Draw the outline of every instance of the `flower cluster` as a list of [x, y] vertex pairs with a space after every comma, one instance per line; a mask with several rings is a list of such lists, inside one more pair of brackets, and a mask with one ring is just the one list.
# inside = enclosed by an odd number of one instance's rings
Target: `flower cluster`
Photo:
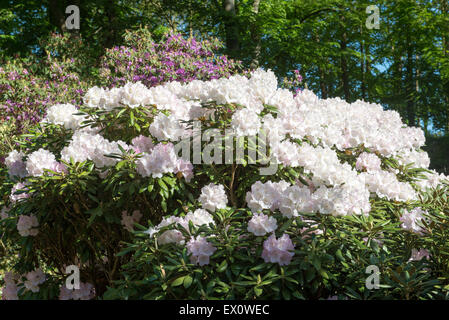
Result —
[[[202, 209], [198, 209], [193, 212], [189, 212], [183, 217], [176, 217], [174, 216], [164, 217], [160, 223], [156, 227], [148, 229], [147, 233], [151, 236], [158, 233], [163, 228], [171, 226], [176, 228], [178, 224], [186, 230], [189, 231], [189, 222], [191, 222], [194, 226], [198, 227], [204, 225], [215, 224], [214, 220], [210, 213]], [[157, 236], [157, 240], [160, 245], [170, 243], [185, 244], [185, 238], [179, 230], [174, 229], [170, 229], [163, 232]]]
[[90, 300], [94, 298], [95, 296], [95, 290], [94, 286], [90, 283], [86, 283], [82, 282], [79, 285], [79, 289], [68, 289], [65, 285], [61, 286], [60, 291], [59, 300]]
[[3, 288], [2, 289], [2, 300], [18, 300], [18, 293], [19, 287], [18, 289], [17, 281], [19, 280], [20, 276], [11, 272], [6, 272], [3, 279], [5, 284]]
[[25, 162], [23, 160], [24, 156], [25, 156], [23, 152], [19, 152], [16, 150], [12, 150], [8, 155], [5, 160], [5, 164], [8, 169], [9, 176], [12, 178], [13, 177], [17, 177], [22, 178], [28, 175]]
[[46, 278], [46, 277], [43, 271], [39, 268], [39, 269], [29, 272], [25, 275], [26, 279], [24, 283], [25, 288], [35, 293], [35, 292], [39, 292], [39, 285], [45, 282]]
[[94, 134], [82, 131], [76, 131], [73, 135], [69, 145], [63, 148], [61, 152], [61, 159], [69, 163], [72, 159], [76, 162], [82, 162], [88, 160], [93, 161], [98, 168], [101, 168], [114, 165], [118, 160], [107, 156], [112, 153], [121, 154], [119, 144], [127, 150], [130, 148], [123, 141], [111, 142], [99, 134]]
[[422, 209], [423, 208], [417, 207], [410, 211], [405, 210], [405, 211], [401, 217], [400, 220], [402, 222], [401, 227], [404, 229], [414, 233], [421, 234], [425, 231], [421, 225], [420, 224], [424, 219], [424, 215], [428, 213]]
[[267, 215], [260, 213], [261, 214], [255, 213], [248, 223], [248, 231], [252, 233], [257, 236], [263, 236], [269, 233], [274, 232], [277, 228], [277, 223], [275, 218], [267, 216]]
[[6, 272], [4, 276], [4, 281], [5, 285], [2, 289], [2, 300], [18, 300], [19, 298], [18, 293], [21, 288], [36, 293], [40, 291], [40, 285], [46, 281], [46, 276], [42, 269], [38, 267], [38, 269], [28, 272], [22, 275], [10, 272]]
[[32, 215], [29, 216], [25, 215], [20, 215], [17, 224], [17, 229], [20, 235], [24, 237], [31, 236], [36, 236], [38, 233], [38, 229], [39, 223], [36, 216]]
[[177, 156], [175, 152], [174, 145], [171, 143], [165, 144], [159, 143], [148, 153], [144, 152], [142, 157], [137, 162], [137, 172], [143, 177], [147, 177], [151, 176], [154, 178], [160, 178], [166, 173], [181, 173], [188, 182], [193, 175], [193, 166], [187, 161]]
[[209, 264], [209, 259], [212, 254], [216, 251], [216, 248], [203, 237], [199, 236], [197, 237], [192, 237], [190, 241], [186, 245], [189, 254], [191, 254], [190, 260], [193, 264], [197, 264], [201, 266]]
[[276, 263], [280, 265], [288, 265], [294, 255], [294, 252], [290, 252], [294, 250], [294, 246], [289, 236], [285, 234], [277, 240], [276, 237], [273, 233], [268, 239], [264, 241], [263, 248], [262, 257], [265, 262]]
[[369, 193], [365, 188], [355, 188], [345, 185], [329, 188], [323, 185], [314, 190], [307, 186], [291, 185], [285, 181], [274, 183], [269, 181], [263, 184], [259, 181], [252, 185], [251, 190], [246, 195], [247, 205], [253, 212], [257, 212], [266, 209], [273, 211], [278, 210], [287, 218], [298, 216], [299, 212], [305, 212], [341, 215], [366, 213], [370, 212]]
[[82, 122], [85, 120], [83, 116], [77, 114], [79, 111], [74, 105], [70, 104], [57, 104], [52, 106], [47, 109], [46, 116], [41, 122], [56, 124], [61, 125], [67, 129], [75, 130], [80, 128]]
[[362, 171], [373, 172], [381, 170], [381, 159], [377, 156], [376, 155], [371, 153], [364, 152], [358, 156], [356, 163], [356, 168], [357, 170]]
[[30, 197], [30, 194], [27, 192], [28, 190], [25, 183], [19, 182], [13, 186], [10, 196], [10, 200], [13, 204], [14, 203], [22, 199], [25, 199]]
[[140, 81], [147, 86], [155, 86], [169, 81], [188, 82], [198, 79], [207, 80], [226, 77], [236, 72], [240, 64], [224, 56], [218, 55], [214, 52], [222, 46], [216, 39], [199, 41], [193, 38], [185, 39], [179, 34], [172, 34], [165, 36], [160, 42], [155, 42], [151, 37], [151, 33], [145, 29], [125, 33], [125, 45], [108, 49], [102, 61], [102, 73], [105, 83], [115, 86], [120, 86], [129, 81], [135, 82]]
[[226, 206], [228, 201], [225, 190], [223, 185], [216, 185], [212, 183], [205, 186], [201, 189], [201, 194], [198, 200], [202, 205], [202, 207], [212, 212], [213, 212], [217, 209], [224, 209]]
[[411, 257], [410, 257], [409, 261], [419, 261], [424, 258], [428, 259], [430, 258], [430, 254], [428, 250], [424, 249], [412, 249]]
[[127, 211], [123, 211], [122, 214], [122, 218], [121, 222], [125, 229], [131, 232], [133, 231], [134, 225], [135, 223], [139, 222], [142, 217], [142, 215], [139, 210], [135, 210], [131, 215], [128, 215]]
[[59, 165], [54, 155], [50, 152], [42, 148], [32, 153], [27, 157], [26, 166], [27, 171], [29, 175], [34, 176], [40, 176], [44, 174], [44, 170], [55, 170], [55, 171], [59, 169]]

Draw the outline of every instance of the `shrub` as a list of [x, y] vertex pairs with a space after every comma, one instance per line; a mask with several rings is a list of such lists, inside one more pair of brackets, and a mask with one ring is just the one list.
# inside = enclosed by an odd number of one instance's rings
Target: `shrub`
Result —
[[[49, 38], [41, 42], [44, 57], [36, 55], [29, 58], [3, 59], [0, 69], [0, 120], [9, 124], [7, 135], [11, 142], [18, 135], [40, 121], [45, 114], [46, 108], [56, 103], [71, 103], [77, 106], [81, 105], [83, 93], [90, 87], [84, 64], [89, 65], [89, 61], [84, 54], [80, 53], [87, 49], [80, 38], [75, 38], [65, 35], [52, 34]], [[0, 146], [0, 156], [7, 154], [12, 148], [2, 139]]]
[[[246, 77], [239, 75], [209, 81], [173, 82], [150, 88], [139, 82], [109, 89], [92, 87], [84, 97], [84, 104], [79, 111], [67, 104], [52, 106], [41, 124], [24, 137], [18, 150], [10, 153], [6, 160], [9, 178], [4, 184], [1, 230], [7, 241], [20, 245], [19, 261], [5, 278], [4, 298], [90, 298], [94, 295], [107, 299], [254, 298], [396, 298], [417, 299], [446, 297], [447, 259], [445, 255], [448, 206], [446, 177], [428, 169], [429, 161], [426, 153], [420, 150], [425, 141], [421, 129], [405, 127], [396, 111], [383, 111], [381, 106], [358, 101], [350, 104], [338, 99], [321, 100], [308, 90], [295, 93], [279, 88], [273, 72], [258, 69]], [[82, 289], [73, 292], [64, 287], [65, 267], [76, 264], [81, 270]], [[365, 268], [374, 264], [381, 273], [382, 290], [367, 290]]]
[[223, 45], [216, 39], [199, 41], [194, 38], [185, 39], [179, 34], [167, 34], [159, 41], [154, 41], [149, 30], [144, 28], [134, 31], [126, 31], [124, 37], [125, 41], [124, 45], [107, 49], [102, 61], [101, 80], [103, 86], [123, 86], [127, 81], [135, 82], [139, 81], [149, 87], [159, 85], [169, 81], [188, 82], [194, 80], [208, 80], [226, 77], [239, 72], [241, 68], [241, 64], [216, 53]]
[[[67, 34], [62, 35], [54, 33], [40, 42], [43, 55], [33, 55], [29, 58], [4, 59], [0, 68], [0, 121], [9, 123], [7, 135], [10, 141], [14, 141], [15, 137], [40, 121], [45, 115], [47, 108], [57, 103], [71, 103], [77, 107], [81, 105], [83, 95], [92, 84], [104, 85], [108, 87], [122, 85], [129, 81], [140, 81], [150, 87], [174, 80], [182, 82], [196, 80], [208, 80], [228, 76], [241, 71], [241, 64], [215, 52], [222, 46], [217, 39], [199, 41], [193, 38], [186, 40], [177, 34], [168, 34], [159, 41], [154, 41], [147, 29], [127, 30], [124, 35], [125, 42], [123, 46], [117, 46], [107, 50], [101, 60], [101, 78], [98, 74], [98, 66], [96, 54], [81, 37]], [[11, 151], [10, 143], [0, 143], [0, 157]]]

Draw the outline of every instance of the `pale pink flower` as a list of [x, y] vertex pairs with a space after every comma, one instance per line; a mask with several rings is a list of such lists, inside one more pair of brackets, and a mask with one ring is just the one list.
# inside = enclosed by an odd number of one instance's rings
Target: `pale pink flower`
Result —
[[192, 263], [197, 264], [201, 266], [209, 264], [209, 258], [217, 249], [203, 237], [199, 236], [198, 237], [194, 237], [188, 242], [186, 246], [189, 254], [191, 254], [190, 259]]
[[291, 252], [295, 248], [289, 236], [285, 234], [277, 240], [274, 233], [264, 242], [263, 247], [262, 257], [265, 262], [277, 263], [282, 266], [290, 263], [293, 256], [295, 252]]
[[418, 249], [412, 249], [411, 257], [410, 257], [409, 261], [419, 261], [424, 258], [428, 259], [430, 258], [430, 254], [428, 250], [425, 249], [421, 249], [417, 250]]
[[122, 214], [122, 218], [121, 222], [125, 229], [126, 229], [131, 232], [133, 231], [134, 225], [135, 223], [139, 222], [142, 217], [142, 215], [139, 210], [135, 210], [132, 215], [128, 215], [127, 211], [123, 211]]
[[61, 286], [60, 291], [59, 300], [89, 300], [94, 298], [95, 296], [95, 289], [93, 285], [89, 283], [85, 283], [81, 282], [80, 285], [79, 289], [68, 289], [65, 284]]
[[417, 224], [422, 221], [426, 212], [424, 211], [419, 207], [417, 207], [410, 211], [405, 210], [404, 214], [401, 216], [400, 221], [402, 222], [401, 227], [406, 230], [410, 231], [417, 234], [421, 234], [425, 231], [422, 227]]
[[38, 221], [36, 216], [32, 215], [29, 216], [25, 215], [20, 215], [19, 218], [17, 225], [17, 229], [19, 233], [22, 237], [32, 236], [36, 236], [38, 234], [38, 230], [37, 228], [39, 225]]
[[268, 233], [275, 231], [277, 227], [277, 223], [275, 218], [269, 216], [262, 213], [258, 214], [259, 213], [254, 213], [252, 218], [251, 219], [248, 223], [248, 231], [252, 233], [257, 236], [263, 236]]

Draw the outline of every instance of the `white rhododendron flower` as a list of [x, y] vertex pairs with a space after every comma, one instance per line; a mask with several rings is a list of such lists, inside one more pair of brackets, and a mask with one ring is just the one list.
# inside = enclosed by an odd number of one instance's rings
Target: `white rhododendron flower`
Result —
[[149, 130], [151, 134], [155, 138], [160, 141], [172, 141], [176, 142], [181, 138], [186, 135], [185, 129], [183, 125], [179, 121], [179, 120], [172, 116], [167, 116], [161, 113], [155, 117], [153, 122], [150, 126]]
[[198, 200], [202, 205], [203, 208], [212, 212], [213, 212], [217, 209], [223, 209], [227, 206], [228, 201], [225, 190], [223, 185], [218, 185], [211, 183], [201, 188], [201, 194]]
[[139, 81], [140, 82], [133, 83], [129, 82], [125, 84], [126, 85], [122, 88], [121, 97], [121, 101], [123, 104], [133, 108], [146, 105], [148, 101], [149, 93], [149, 89]]
[[24, 183], [18, 182], [13, 187], [11, 191], [10, 197], [10, 201], [13, 203], [17, 202], [19, 200], [28, 198], [30, 195], [31, 194], [27, 193], [28, 189]]
[[424, 218], [424, 214], [428, 213], [419, 207], [417, 207], [410, 211], [405, 210], [403, 214], [400, 219], [401, 223], [402, 221], [401, 227], [406, 230], [419, 234], [423, 234], [424, 230], [418, 223], [422, 222]]
[[3, 279], [4, 283], [4, 286], [1, 291], [2, 293], [2, 299], [5, 300], [19, 300], [18, 294], [19, 288], [17, 284], [18, 279], [19, 281], [20, 275], [12, 273], [13, 272], [6, 272], [4, 275]]
[[247, 192], [246, 197], [247, 204], [250, 209], [254, 212], [260, 211], [265, 209], [276, 210], [278, 207], [282, 198], [282, 194], [290, 185], [288, 182], [282, 181], [275, 183], [269, 181], [264, 184], [257, 180], [251, 187], [251, 191]]
[[411, 165], [412, 168], [428, 168], [430, 164], [430, 159], [426, 151], [420, 151], [413, 149], [403, 149], [396, 153], [395, 157], [397, 160], [399, 165], [405, 166], [406, 165]]
[[268, 239], [264, 241], [263, 247], [262, 256], [265, 262], [278, 263], [280, 266], [287, 265], [291, 262], [292, 257], [294, 256], [294, 252], [290, 252], [294, 250], [294, 246], [289, 236], [285, 234], [277, 240], [273, 233]]
[[262, 103], [267, 104], [272, 96], [276, 93], [278, 83], [276, 75], [271, 70], [265, 71], [261, 69], [257, 69], [251, 73], [251, 76], [248, 82], [249, 87], [250, 87], [252, 92]]
[[430, 258], [430, 254], [428, 250], [425, 249], [421, 249], [417, 250], [418, 249], [412, 249], [411, 257], [410, 257], [409, 261], [419, 261], [424, 258], [428, 259]]
[[27, 280], [24, 282], [25, 288], [35, 293], [40, 291], [39, 290], [39, 285], [45, 282], [46, 278], [46, 277], [42, 270], [39, 267], [39, 269], [29, 272], [25, 276]]
[[94, 298], [95, 296], [95, 290], [94, 286], [90, 283], [88, 283], [80, 282], [79, 287], [79, 289], [68, 289], [66, 285], [62, 285], [60, 289], [59, 300], [89, 300]]
[[27, 172], [25, 161], [24, 163], [23, 159], [26, 155], [22, 152], [18, 152], [17, 150], [12, 150], [5, 159], [5, 164], [8, 169], [8, 173], [11, 178], [16, 176], [20, 178], [26, 177], [28, 174], [28, 170]]
[[203, 225], [215, 224], [212, 215], [204, 209], [198, 209], [193, 212], [189, 212], [186, 216], [181, 218], [173, 216], [168, 217], [164, 217], [160, 223], [155, 227], [149, 229], [145, 232], [151, 237], [159, 232], [163, 228], [168, 226], [173, 225], [173, 229], [165, 231], [157, 237], [158, 244], [162, 245], [165, 244], [172, 243], [183, 244], [185, 239], [181, 232], [175, 228], [178, 224], [188, 231], [189, 231], [189, 222], [192, 222], [196, 227]]
[[285, 166], [292, 167], [298, 167], [300, 158], [301, 157], [300, 153], [300, 149], [298, 145], [292, 142], [286, 140], [281, 142], [276, 142], [271, 145], [272, 149], [271, 150], [273, 154], [277, 161], [281, 163]]
[[104, 106], [105, 104], [105, 89], [101, 88], [97, 86], [93, 86], [95, 87], [90, 88], [84, 96], [83, 99], [84, 101], [89, 107], [94, 108], [98, 107], [100, 108]]
[[188, 222], [190, 221], [196, 226], [215, 224], [213, 217], [209, 212], [203, 209], [198, 209], [193, 212], [189, 212], [184, 218], [182, 224], [186, 230], [189, 230], [188, 226]]
[[29, 215], [20, 215], [17, 224], [17, 229], [19, 233], [22, 237], [32, 236], [36, 236], [38, 234], [38, 230], [37, 228], [39, 225], [38, 221], [36, 216], [32, 215], [28, 216]]
[[276, 230], [277, 228], [277, 223], [275, 218], [271, 217], [268, 216], [262, 213], [255, 213], [248, 223], [248, 231], [252, 233], [257, 236], [263, 236], [268, 233], [270, 233]]
[[[184, 244], [185, 239], [181, 232], [175, 229], [167, 230], [157, 237], [158, 245], [162, 245], [170, 243]], [[150, 228], [147, 232], [151, 237], [155, 234], [159, 232], [160, 229], [166, 227], [170, 225], [174, 225], [174, 228], [178, 224], [183, 224], [184, 220], [181, 218], [173, 216], [168, 217], [164, 217], [160, 223], [155, 228]]]
[[287, 188], [280, 198], [279, 209], [284, 216], [289, 218], [298, 216], [298, 212], [314, 212], [316, 206], [310, 190], [308, 187], [300, 187], [295, 185]]
[[174, 145], [170, 143], [166, 144], [160, 143], [153, 148], [150, 153], [144, 154], [141, 158], [137, 160], [137, 171], [141, 176], [146, 177], [152, 176], [154, 178], [161, 178], [166, 173], [174, 173], [181, 172], [189, 180], [193, 174], [193, 166], [190, 168], [189, 162], [179, 159], [175, 152]]
[[432, 172], [425, 172], [421, 173], [427, 178], [425, 179], [416, 181], [415, 183], [423, 190], [425, 190], [429, 188], [435, 188], [439, 185], [448, 180], [448, 177], [443, 174], [438, 173], [434, 170], [430, 170]]
[[78, 131], [74, 133], [68, 146], [63, 148], [61, 152], [61, 158], [69, 163], [72, 158], [76, 162], [82, 162], [88, 160], [92, 160], [98, 168], [115, 165], [114, 164], [119, 160], [106, 156], [113, 153], [118, 154], [122, 153], [119, 147], [119, 145], [125, 150], [132, 148], [122, 141], [117, 141], [111, 142], [98, 134], [93, 134], [82, 131]]
[[132, 148], [133, 148], [135, 152], [140, 153], [150, 153], [150, 152], [154, 146], [154, 145], [151, 138], [141, 135], [132, 139]]
[[136, 223], [139, 222], [143, 215], [141, 214], [139, 210], [135, 210], [130, 216], [127, 211], [123, 211], [122, 214], [122, 218], [121, 223], [124, 227], [127, 230], [131, 232], [133, 231], [135, 222]]
[[174, 173], [180, 174], [185, 178], [186, 182], [190, 182], [194, 175], [193, 172], [193, 164], [189, 161], [180, 158], [177, 160], [177, 164], [175, 170], [174, 168]]
[[232, 117], [231, 126], [235, 132], [236, 136], [255, 136], [259, 132], [261, 125], [258, 114], [251, 110], [246, 108], [235, 111]]
[[387, 171], [380, 170], [374, 173], [362, 173], [360, 176], [364, 178], [367, 186], [370, 192], [375, 192], [379, 197], [383, 198], [387, 198], [389, 200], [402, 201], [415, 200], [417, 196], [416, 192], [410, 184], [405, 182], [399, 182], [395, 174]]
[[58, 104], [50, 107], [47, 110], [46, 116], [41, 122], [54, 124], [58, 125], [62, 125], [64, 128], [74, 130], [78, 129], [81, 125], [81, 124], [85, 119], [85, 117], [81, 115], [75, 115], [80, 112], [74, 105], [70, 104]]
[[186, 245], [189, 254], [191, 254], [190, 261], [194, 264], [201, 266], [209, 264], [210, 257], [217, 249], [203, 237], [199, 236], [195, 237], [192, 237]]
[[358, 156], [356, 163], [356, 169], [360, 171], [364, 171], [373, 172], [381, 170], [381, 159], [374, 154], [365, 152], [364, 152]]
[[26, 168], [28, 172], [31, 176], [39, 176], [43, 175], [45, 169], [52, 170], [57, 167], [57, 162], [54, 154], [42, 148], [34, 152], [29, 155], [26, 162]]

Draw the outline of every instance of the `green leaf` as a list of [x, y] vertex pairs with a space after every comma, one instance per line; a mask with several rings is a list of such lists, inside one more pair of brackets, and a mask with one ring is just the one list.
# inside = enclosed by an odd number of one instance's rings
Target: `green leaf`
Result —
[[183, 284], [186, 289], [190, 287], [193, 281], [192, 277], [190, 276], [185, 276], [183, 282]]
[[171, 283], [171, 286], [174, 287], [179, 286], [184, 283], [184, 278], [186, 277], [182, 276], [184, 277], [180, 277], [175, 280]]

